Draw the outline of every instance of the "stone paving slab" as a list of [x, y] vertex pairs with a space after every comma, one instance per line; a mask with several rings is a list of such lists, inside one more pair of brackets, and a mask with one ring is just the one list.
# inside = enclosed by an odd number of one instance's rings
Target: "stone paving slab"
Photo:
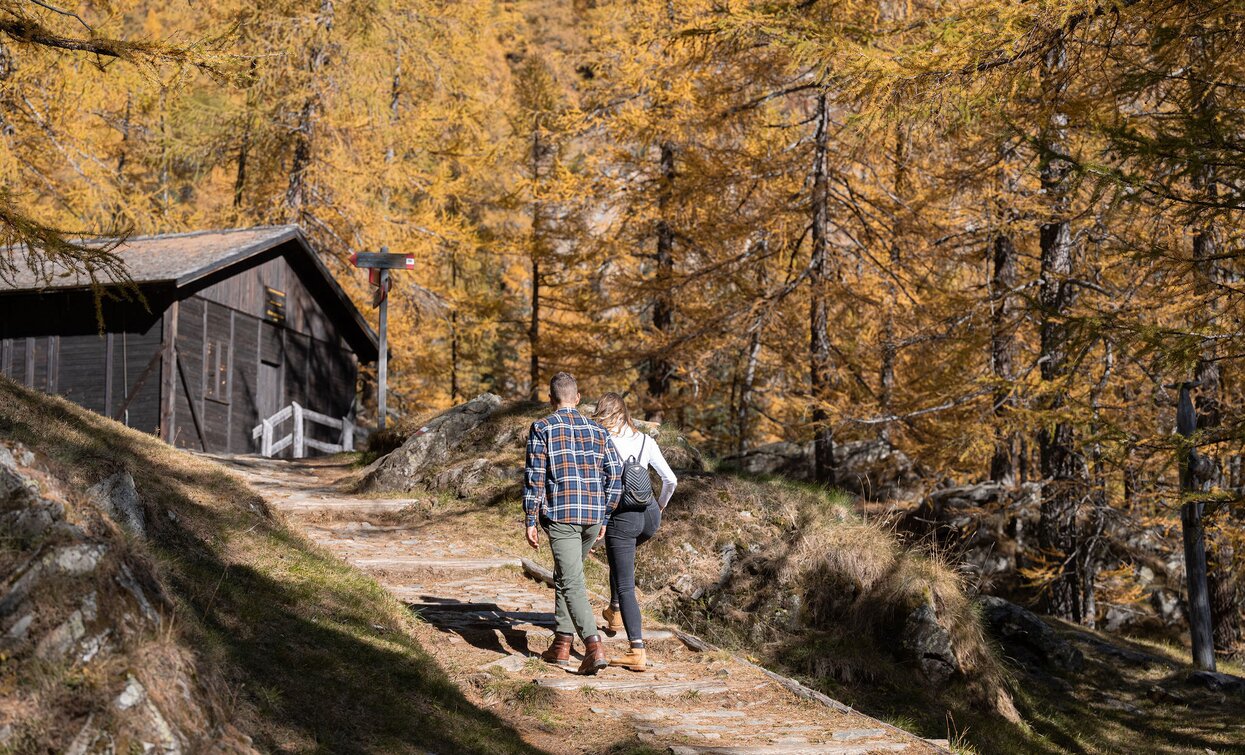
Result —
[[[672, 755], [868, 755], [872, 753], [895, 752], [902, 752], [909, 749], [909, 744], [886, 742], [856, 744], [840, 743], [783, 743], [764, 745], [721, 746], [715, 745], [704, 746], [674, 745], [669, 748]], [[645, 741], [644, 734], [640, 740]], [[650, 735], [654, 741], [657, 738]]]
[[355, 558], [348, 559], [353, 565], [366, 569], [429, 569], [452, 570], [489, 570], [510, 566], [521, 567], [522, 559], [514, 558], [435, 558], [413, 557], [389, 557]]
[[572, 675], [568, 673], [565, 678], [537, 678], [533, 680], [537, 685], [554, 690], [569, 691], [588, 689], [606, 692], [647, 692], [662, 697], [672, 697], [694, 692], [699, 695], [716, 695], [731, 691], [730, 687], [720, 682], [711, 680], [667, 680], [655, 678], [651, 675], [633, 680], [622, 680], [602, 678], [598, 676], [586, 676]]

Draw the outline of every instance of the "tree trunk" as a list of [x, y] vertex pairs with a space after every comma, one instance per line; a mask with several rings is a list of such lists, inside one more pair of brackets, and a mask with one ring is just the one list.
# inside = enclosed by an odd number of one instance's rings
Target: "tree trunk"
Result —
[[761, 328], [758, 320], [749, 340], [749, 344], [746, 354], [746, 361], [739, 394], [736, 423], [737, 433], [736, 452], [741, 454], [749, 448], [749, 414], [752, 403], [756, 371], [761, 345]]
[[[529, 371], [529, 398], [534, 401], [540, 400], [541, 373], [540, 356], [541, 279], [540, 262], [544, 255], [544, 209], [541, 201], [537, 198], [532, 201], [532, 217], [530, 251], [531, 288], [530, 301], [530, 318], [528, 332], [528, 340], [530, 360]], [[540, 166], [543, 148], [541, 139], [539, 119], [533, 126], [531, 151], [530, 155], [533, 184], [538, 185], [541, 177]]]
[[[895, 314], [900, 309], [898, 284], [893, 278], [887, 277], [887, 295], [882, 332], [881, 363], [879, 382], [879, 397], [880, 411], [883, 416], [891, 416], [894, 412], [895, 366], [898, 349], [895, 333]], [[894, 131], [895, 146], [893, 155], [895, 170], [893, 190], [897, 200], [889, 255], [890, 271], [884, 271], [884, 275], [898, 276], [902, 260], [901, 239], [905, 229], [903, 218], [906, 211], [902, 201], [908, 192], [907, 178], [908, 138], [901, 124], [896, 124]], [[882, 441], [890, 442], [890, 423], [882, 423], [879, 436]]]
[[812, 174], [811, 217], [811, 249], [809, 273], [810, 287], [810, 357], [811, 415], [814, 434], [814, 475], [816, 482], [826, 485], [835, 484], [833, 432], [829, 422], [828, 406], [831, 383], [831, 350], [828, 329], [828, 279], [830, 270], [828, 228], [828, 179], [826, 173], [828, 142], [828, 111], [826, 94], [822, 93], [817, 98]]
[[[656, 291], [653, 304], [652, 324], [659, 337], [658, 342], [659, 348], [665, 348], [665, 340], [673, 324], [674, 314], [674, 304], [671, 289], [673, 274], [674, 229], [670, 218], [673, 184], [676, 175], [675, 166], [675, 146], [669, 142], [663, 142], [660, 146], [660, 165], [661, 179], [658, 200], [657, 246], [655, 259], [656, 263], [654, 282]], [[651, 405], [646, 415], [650, 421], [661, 422], [665, 411], [665, 403], [670, 390], [673, 367], [666, 352], [650, 356], [647, 381]]]
[[[1225, 533], [1212, 530], [1207, 533], [1208, 580], [1209, 602], [1212, 617], [1214, 645], [1221, 650], [1233, 650], [1242, 639], [1241, 577], [1236, 573], [1234, 548]], [[1215, 227], [1202, 222], [1194, 231], [1192, 248], [1197, 294], [1204, 301], [1206, 314], [1213, 319], [1219, 314], [1219, 276]], [[1213, 340], [1206, 339], [1195, 372], [1195, 379], [1199, 384], [1197, 407], [1197, 429], [1212, 429], [1220, 426], [1223, 418], [1222, 378]], [[1191, 76], [1191, 108], [1198, 143], [1206, 138], [1217, 142], [1221, 138], [1216, 124], [1217, 106], [1213, 85], [1201, 84], [1201, 76]], [[1218, 200], [1214, 165], [1194, 164], [1191, 172], [1194, 188], [1206, 202], [1212, 204]], [[1208, 483], [1211, 488], [1223, 486], [1223, 477], [1219, 461], [1212, 456], [1209, 460], [1214, 471]], [[1196, 58], [1204, 58], [1206, 41], [1199, 35], [1192, 41]], [[1204, 64], [1197, 69], [1206, 70]]]
[[322, 0], [316, 23], [315, 35], [308, 46], [307, 64], [309, 73], [310, 93], [304, 100], [293, 136], [294, 145], [286, 195], [286, 204], [291, 220], [297, 221], [307, 203], [306, 173], [313, 159], [314, 129], [321, 102], [318, 88], [320, 75], [328, 60], [328, 48], [327, 37], [334, 24], [334, 9], [333, 0]]
[[[459, 369], [460, 351], [457, 302], [449, 310], [450, 360], [450, 387], [451, 401], [456, 404], [460, 396], [459, 377]], [[451, 290], [457, 295], [459, 272], [457, 253], [451, 252], [450, 258]]]
[[[1046, 558], [1054, 563], [1055, 572], [1045, 594], [1045, 612], [1065, 619], [1082, 622], [1081, 578], [1078, 572], [1077, 550], [1079, 543], [1077, 514], [1087, 491], [1087, 468], [1078, 447], [1075, 427], [1059, 415], [1065, 407], [1066, 379], [1069, 375], [1068, 361], [1073, 333], [1067, 319], [1075, 298], [1075, 287], [1068, 282], [1073, 273], [1074, 250], [1069, 219], [1070, 201], [1070, 161], [1066, 158], [1067, 116], [1057, 107], [1041, 138], [1041, 184], [1048, 201], [1049, 218], [1040, 228], [1041, 271], [1040, 302], [1040, 373], [1044, 388], [1039, 407], [1047, 417], [1038, 435], [1040, 463], [1044, 484], [1038, 529], [1038, 542]], [[1049, 98], [1058, 101], [1062, 94], [1067, 52], [1061, 38], [1043, 58], [1042, 72]]]
[[1013, 306], [1011, 292], [1017, 284], [1017, 251], [1011, 237], [1002, 232], [994, 239], [992, 261], [991, 294], [994, 306], [991, 323], [991, 366], [996, 385], [993, 395], [993, 412], [995, 417], [994, 448], [990, 469], [990, 479], [1001, 484], [1014, 485], [1018, 482], [1017, 474], [1018, 434], [1005, 428], [1014, 406], [1014, 363], [1016, 352], [1015, 336], [1012, 330]]

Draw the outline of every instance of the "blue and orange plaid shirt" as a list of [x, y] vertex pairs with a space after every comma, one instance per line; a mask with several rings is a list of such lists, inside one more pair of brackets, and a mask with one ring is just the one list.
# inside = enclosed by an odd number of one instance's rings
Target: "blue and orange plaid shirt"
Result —
[[572, 408], [562, 408], [555, 413], [532, 424], [527, 441], [523, 506], [527, 527], [536, 525], [541, 515], [554, 522], [591, 525], [603, 522], [617, 505], [621, 494], [623, 464], [605, 429]]

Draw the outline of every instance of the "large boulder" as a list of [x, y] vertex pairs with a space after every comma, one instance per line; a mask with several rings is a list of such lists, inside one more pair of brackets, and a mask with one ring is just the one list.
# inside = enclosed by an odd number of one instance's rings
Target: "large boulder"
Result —
[[901, 642], [903, 648], [909, 656], [915, 659], [922, 674], [927, 680], [939, 687], [944, 686], [956, 675], [963, 673], [964, 669], [956, 654], [950, 633], [940, 618], [935, 601], [931, 594], [910, 612], [905, 620]]
[[918, 539], [935, 542], [941, 551], [958, 553], [962, 569], [985, 581], [1011, 578], [1023, 564], [1024, 554], [1033, 547], [1032, 539], [1039, 517], [1041, 486], [1034, 483], [1015, 487], [989, 482], [944, 488], [929, 493], [919, 505], [900, 514], [897, 529]]
[[453, 450], [459, 446], [467, 435], [497, 411], [503, 405], [500, 396], [486, 392], [464, 404], [459, 405], [435, 417], [409, 437], [400, 447], [371, 464], [364, 470], [360, 488], [368, 491], [407, 492], [420, 484], [427, 471], [445, 463]]
[[[866, 440], [836, 444], [833, 452], [836, 486], [870, 500], [913, 499], [921, 488], [921, 477], [912, 461], [907, 455], [884, 440]], [[759, 446], [722, 460], [722, 469], [762, 476], [780, 476], [802, 481], [811, 481], [813, 477], [813, 445], [780, 441]]]
[[743, 453], [722, 459], [722, 468], [747, 474], [762, 476], [782, 476], [799, 480], [807, 480], [811, 478], [811, 458], [805, 446], [784, 441], [757, 446]]
[[979, 600], [987, 627], [993, 636], [1004, 646], [1007, 655], [1033, 670], [1054, 668], [1066, 671], [1079, 671], [1084, 665], [1084, 654], [1068, 642], [1038, 616], [1018, 605], [994, 596], [982, 596]]
[[835, 481], [837, 486], [859, 495], [869, 500], [909, 500], [917, 497], [921, 488], [921, 478], [909, 457], [886, 441], [880, 439], [836, 444], [834, 449]]

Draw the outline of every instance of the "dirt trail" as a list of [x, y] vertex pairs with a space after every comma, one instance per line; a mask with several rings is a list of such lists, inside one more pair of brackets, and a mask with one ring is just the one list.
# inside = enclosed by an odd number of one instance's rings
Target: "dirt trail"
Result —
[[[522, 558], [464, 527], [429, 517], [407, 524], [385, 524], [416, 500], [360, 498], [341, 493], [332, 485], [347, 469], [323, 462], [289, 462], [248, 457], [217, 457], [245, 479], [310, 538], [371, 575], [427, 622], [423, 644], [475, 703], [493, 708], [535, 745], [551, 752], [572, 753], [618, 750], [621, 742], [682, 755], [712, 754], [768, 755], [947, 752], [945, 742], [926, 741], [831, 701], [815, 702], [800, 696], [756, 666], [722, 651], [696, 651], [694, 638], [681, 638], [676, 628], [650, 623], [645, 627], [651, 669], [643, 674], [611, 667], [592, 677], [581, 677], [533, 659], [552, 638], [552, 590], [524, 572]], [[622, 634], [606, 641], [611, 654], [621, 653], [627, 642]], [[511, 694], [500, 701], [495, 691], [509, 689]], [[602, 603], [594, 600], [599, 618]]]

